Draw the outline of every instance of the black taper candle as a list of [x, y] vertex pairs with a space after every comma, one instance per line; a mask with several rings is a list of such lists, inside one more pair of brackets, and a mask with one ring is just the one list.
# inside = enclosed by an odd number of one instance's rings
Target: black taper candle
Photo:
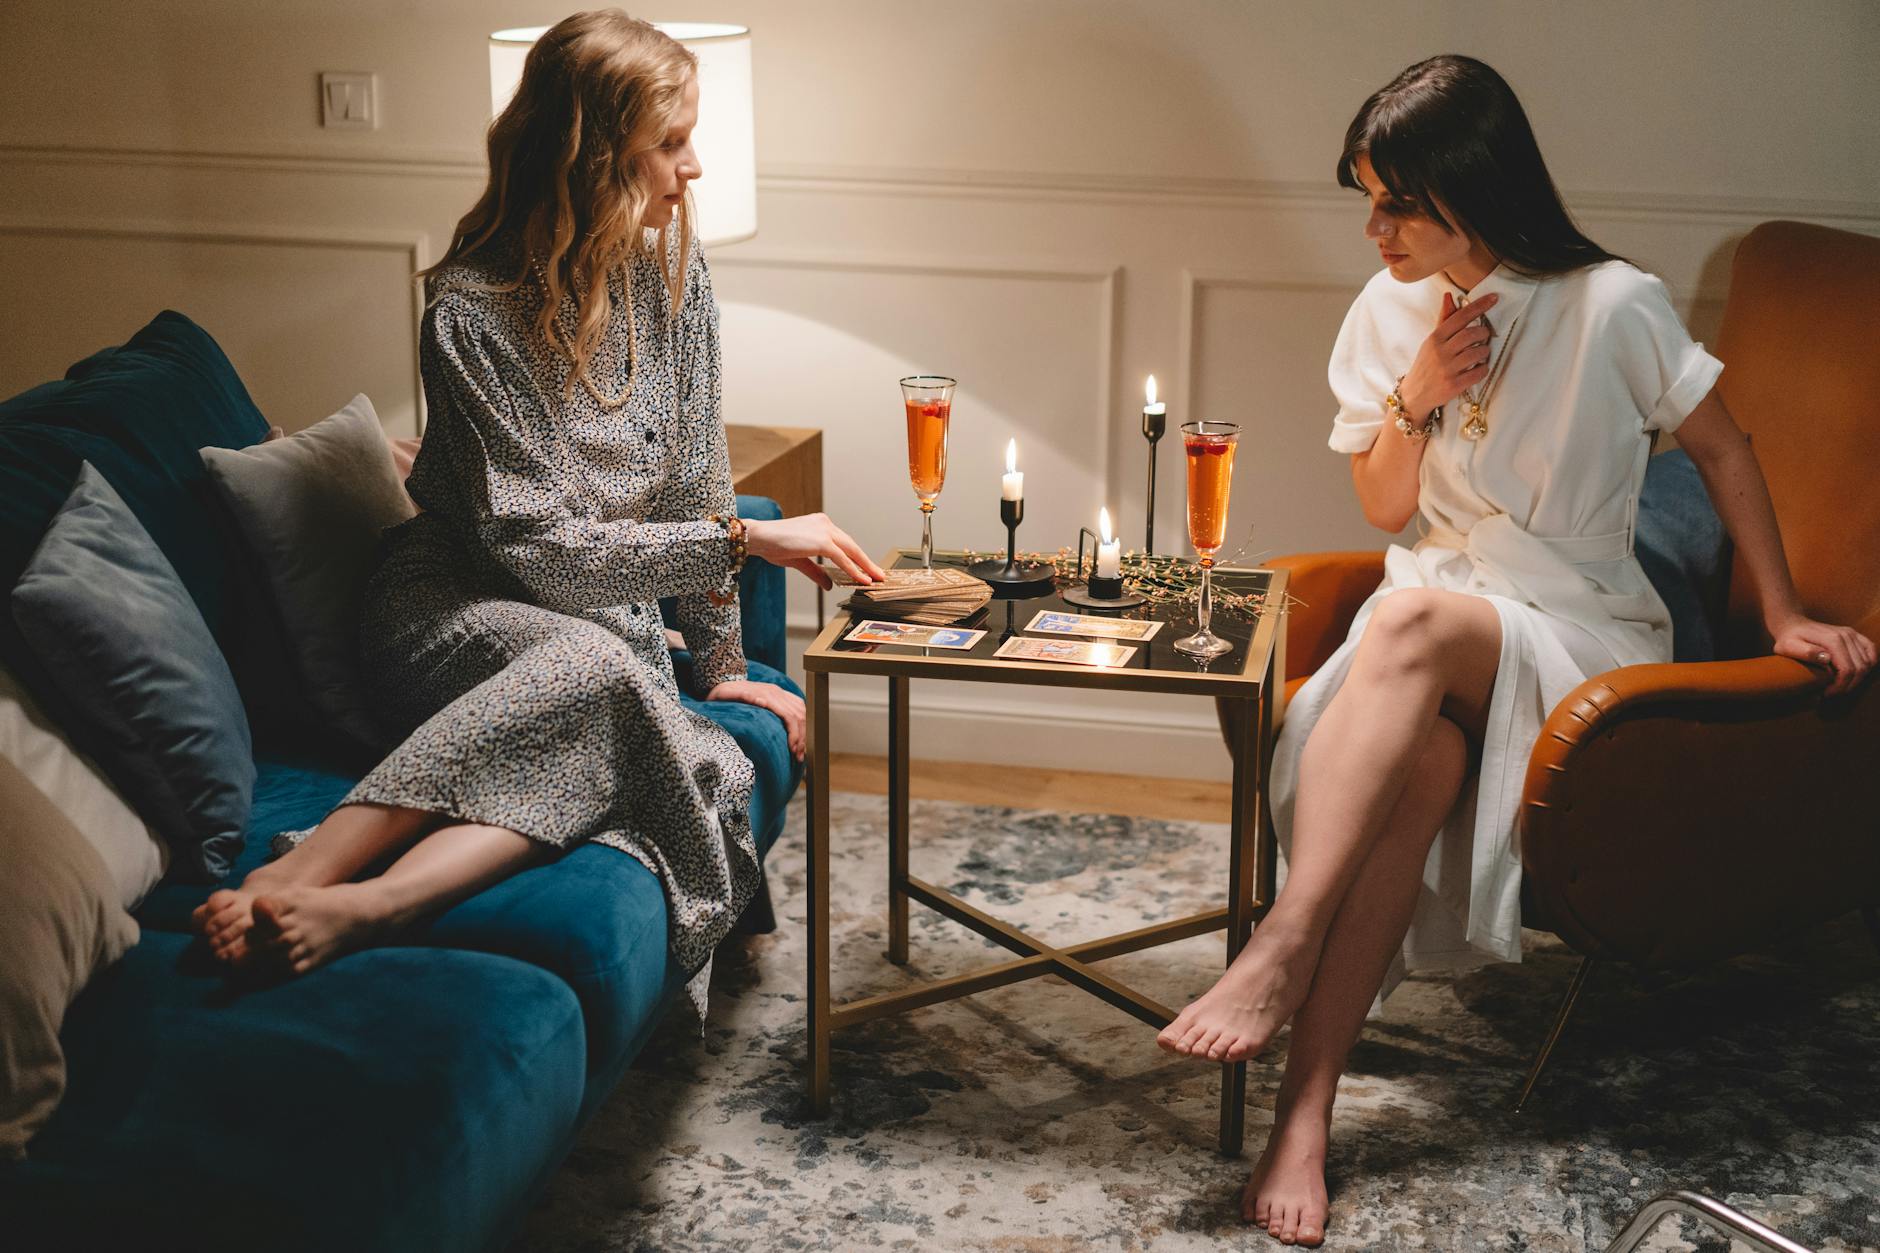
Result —
[[1149, 446], [1146, 523], [1145, 554], [1151, 557], [1154, 553], [1154, 540], [1157, 450], [1158, 444], [1166, 429], [1166, 404], [1145, 405], [1142, 411], [1142, 433]]

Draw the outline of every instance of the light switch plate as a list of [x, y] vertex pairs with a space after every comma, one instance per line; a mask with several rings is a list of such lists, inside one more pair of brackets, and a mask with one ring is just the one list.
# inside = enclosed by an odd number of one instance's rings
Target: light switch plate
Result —
[[376, 75], [371, 73], [345, 72], [322, 72], [319, 76], [322, 128], [354, 129], [375, 129], [378, 122]]

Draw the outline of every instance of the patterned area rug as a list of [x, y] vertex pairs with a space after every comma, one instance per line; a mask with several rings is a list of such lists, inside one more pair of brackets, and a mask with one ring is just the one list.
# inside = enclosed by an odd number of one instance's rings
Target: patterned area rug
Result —
[[[1276, 1247], [1238, 1221], [1237, 1193], [1268, 1126], [1286, 1037], [1250, 1069], [1247, 1161], [1217, 1155], [1218, 1070], [1161, 1054], [1146, 1026], [1054, 979], [1026, 983], [837, 1033], [832, 1116], [805, 1119], [801, 800], [786, 838], [770, 859], [780, 930], [722, 950], [706, 1034], [675, 1013], [593, 1122], [514, 1246], [518, 1253], [745, 1248], [784, 1249], [1163, 1250]], [[1363, 1034], [1340, 1093], [1332, 1148], [1330, 1248], [1597, 1250], [1656, 1192], [1680, 1187], [1716, 1195], [1815, 1249], [1880, 1248], [1880, 962], [1858, 919], [1845, 919], [1792, 946], [1652, 988], [1622, 969], [1598, 971], [1527, 1114], [1506, 1111], [1577, 959], [1554, 940], [1531, 936], [1527, 963], [1407, 981]], [[1218, 900], [1225, 874], [1226, 826], [915, 802], [914, 871], [1046, 937], [1072, 942], [1192, 912]], [[906, 977], [884, 959], [885, 806], [880, 798], [838, 794], [833, 803], [837, 999], [893, 989]], [[1174, 1007], [1205, 989], [1223, 957], [1219, 935], [1109, 961], [1105, 968]], [[916, 905], [913, 969], [928, 978], [1002, 959], [1002, 951]], [[1697, 1227], [1665, 1223], [1647, 1248], [1724, 1250]]]

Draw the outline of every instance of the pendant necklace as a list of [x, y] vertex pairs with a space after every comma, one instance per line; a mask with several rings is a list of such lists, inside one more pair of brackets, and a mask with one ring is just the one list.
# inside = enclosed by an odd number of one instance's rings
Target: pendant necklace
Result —
[[[1494, 356], [1487, 375], [1477, 386], [1461, 392], [1462, 409], [1466, 419], [1460, 431], [1462, 437], [1472, 442], [1480, 441], [1488, 432], [1485, 410], [1506, 366], [1521, 319], [1518, 314], [1503, 340], [1499, 353]], [[1494, 331], [1489, 327], [1492, 338]], [[1484, 326], [1489, 325], [1484, 318]]]

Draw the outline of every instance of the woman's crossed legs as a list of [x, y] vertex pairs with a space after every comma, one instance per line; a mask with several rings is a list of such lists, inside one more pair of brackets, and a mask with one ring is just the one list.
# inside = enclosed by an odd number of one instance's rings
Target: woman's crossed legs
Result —
[[1285, 1241], [1319, 1242], [1326, 1212], [1323, 1161], [1337, 1079], [1413, 913], [1429, 848], [1458, 797], [1469, 770], [1468, 742], [1478, 741], [1492, 697], [1501, 648], [1500, 616], [1485, 598], [1430, 589], [1405, 589], [1382, 598], [1367, 624], [1348, 674], [1302, 750], [1287, 883], [1252, 939], [1217, 985], [1184, 1010], [1157, 1040], [1166, 1049], [1210, 1061], [1241, 1061], [1257, 1053], [1290, 1018], [1295, 1026], [1272, 1133], [1243, 1200], [1243, 1214]]

